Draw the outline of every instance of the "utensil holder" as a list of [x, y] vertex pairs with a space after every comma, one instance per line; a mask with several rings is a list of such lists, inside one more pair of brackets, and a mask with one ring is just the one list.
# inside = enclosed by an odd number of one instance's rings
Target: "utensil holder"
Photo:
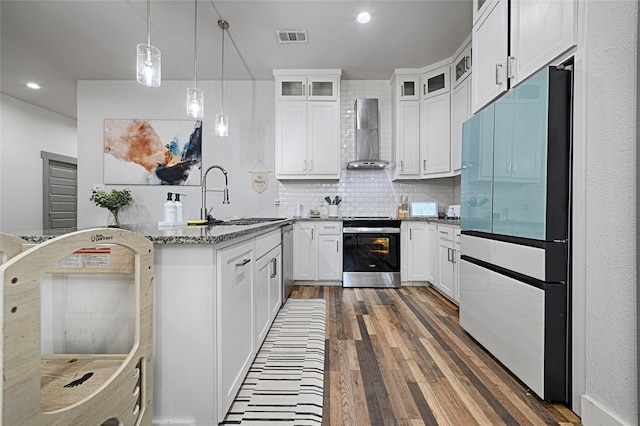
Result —
[[337, 205], [328, 205], [328, 217], [338, 217], [339, 213], [339, 206]]

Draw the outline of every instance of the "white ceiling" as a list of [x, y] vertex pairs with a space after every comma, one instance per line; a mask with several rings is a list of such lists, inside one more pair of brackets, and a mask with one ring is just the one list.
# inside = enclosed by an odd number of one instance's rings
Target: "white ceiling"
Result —
[[[198, 80], [220, 80], [221, 30], [216, 26], [220, 16], [231, 24], [225, 42], [225, 80], [273, 80], [272, 68], [342, 68], [344, 79], [389, 79], [394, 68], [420, 68], [451, 56], [471, 31], [472, 11], [471, 0], [355, 1], [314, 1], [310, 0], [286, 1], [224, 1], [198, 0]], [[1, 26], [0, 76], [2, 93], [71, 117], [76, 117], [76, 80], [134, 80], [136, 43], [146, 43], [146, 0], [69, 0], [2, 0], [0, 4]], [[193, 80], [194, 0], [152, 0], [151, 5], [151, 43], [162, 51], [162, 80]], [[302, 44], [279, 44], [276, 35], [278, 29], [308, 31], [309, 42]], [[372, 21], [364, 26], [355, 22], [356, 15], [364, 9], [372, 14]], [[24, 87], [27, 81], [39, 82], [43, 87], [36, 91]]]

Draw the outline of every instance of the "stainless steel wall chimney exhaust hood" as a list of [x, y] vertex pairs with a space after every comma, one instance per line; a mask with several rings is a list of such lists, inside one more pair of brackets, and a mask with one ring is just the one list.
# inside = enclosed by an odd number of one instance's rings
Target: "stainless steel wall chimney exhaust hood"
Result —
[[355, 125], [356, 145], [356, 156], [357, 160], [347, 163], [347, 169], [352, 170], [364, 170], [383, 169], [390, 164], [388, 161], [380, 160], [380, 148], [378, 122], [378, 98], [357, 98], [355, 103], [356, 121]]

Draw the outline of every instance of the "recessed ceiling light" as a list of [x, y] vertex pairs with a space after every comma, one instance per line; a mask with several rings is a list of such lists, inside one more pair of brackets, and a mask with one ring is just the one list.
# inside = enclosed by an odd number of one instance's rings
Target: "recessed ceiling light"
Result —
[[26, 84], [28, 88], [35, 89], [40, 89], [41, 87], [40, 85], [34, 82], [29, 82]]
[[371, 15], [367, 12], [366, 11], [358, 14], [357, 19], [358, 22], [361, 23], [368, 23], [371, 19]]

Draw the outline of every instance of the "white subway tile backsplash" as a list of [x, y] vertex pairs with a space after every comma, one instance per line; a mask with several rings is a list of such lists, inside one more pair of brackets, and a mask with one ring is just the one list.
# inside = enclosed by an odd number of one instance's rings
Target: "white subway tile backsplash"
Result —
[[[302, 204], [305, 213], [312, 209], [319, 209], [325, 215], [327, 203], [323, 200], [326, 195], [332, 198], [338, 195], [342, 197], [340, 208], [340, 216], [395, 216], [397, 206], [401, 195], [408, 196], [410, 201], [437, 200], [442, 211], [450, 204], [460, 203], [460, 177], [427, 180], [423, 181], [408, 181], [392, 182], [391, 177], [391, 170], [361, 171], [348, 170], [343, 166], [339, 182], [313, 181], [279, 181], [280, 216], [292, 217], [295, 213], [297, 203]], [[391, 86], [388, 80], [341, 80], [341, 165], [355, 159], [355, 123], [354, 105], [356, 97], [365, 97], [378, 98], [379, 108], [379, 129], [381, 158], [389, 161], [392, 157]]]

